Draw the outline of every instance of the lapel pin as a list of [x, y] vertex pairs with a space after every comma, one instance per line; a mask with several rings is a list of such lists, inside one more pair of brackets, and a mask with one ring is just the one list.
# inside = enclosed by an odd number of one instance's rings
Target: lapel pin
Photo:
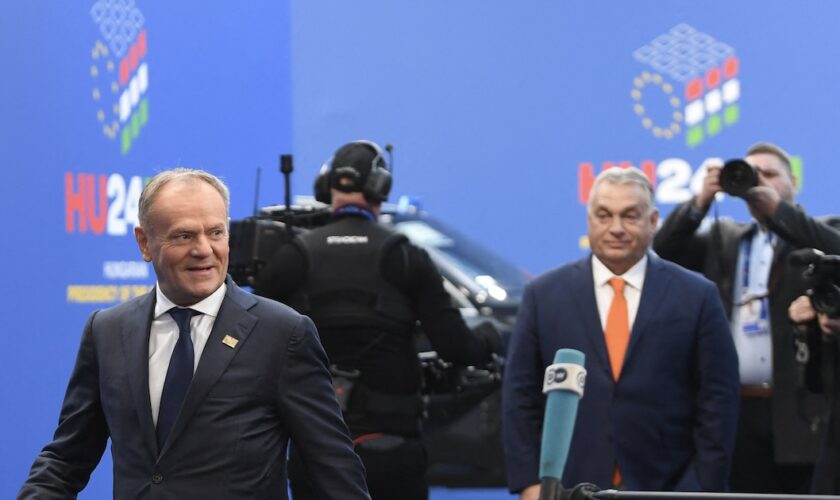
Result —
[[239, 340], [229, 335], [225, 335], [225, 336], [221, 342], [231, 348], [235, 348], [239, 341]]

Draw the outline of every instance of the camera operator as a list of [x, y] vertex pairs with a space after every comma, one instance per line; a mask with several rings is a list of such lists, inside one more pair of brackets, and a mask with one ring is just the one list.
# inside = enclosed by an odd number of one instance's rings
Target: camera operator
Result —
[[[801, 332], [807, 335], [812, 354], [809, 360], [809, 368], [816, 374], [809, 378], [809, 389], [826, 394], [832, 402], [832, 407], [828, 421], [828, 427], [814, 471], [811, 493], [818, 494], [840, 494], [840, 419], [840, 387], [837, 383], [840, 367], [840, 344], [837, 337], [840, 332], [840, 317], [816, 310], [810, 296], [804, 295], [797, 298], [789, 307], [789, 316]], [[834, 307], [840, 308], [840, 304], [835, 304]]]
[[785, 256], [799, 248], [816, 248], [831, 254], [840, 253], [840, 219], [819, 219], [808, 215], [802, 207], [795, 204], [796, 182], [788, 155], [776, 145], [762, 142], [749, 148], [745, 162], [754, 186], [730, 190], [745, 200], [754, 221], [741, 224], [730, 220], [714, 220], [708, 231], [699, 229], [716, 195], [722, 191], [720, 165], [710, 166], [699, 194], [673, 210], [655, 236], [653, 246], [658, 255], [704, 274], [717, 284], [730, 321], [733, 337], [738, 351], [742, 389], [741, 411], [733, 467], [731, 489], [736, 492], [803, 493], [807, 491], [824, 421], [825, 405], [823, 398], [807, 392], [802, 383], [804, 368], [796, 359], [794, 343], [787, 316], [788, 305], [808, 288], [801, 272], [790, 264]]
[[[333, 215], [329, 224], [296, 237], [291, 243], [281, 246], [256, 283], [254, 292], [286, 303], [314, 320], [331, 363], [335, 386], [357, 451], [366, 466], [368, 486], [373, 499], [425, 499], [429, 495], [425, 477], [426, 453], [420, 437], [420, 394], [421, 370], [413, 340], [418, 319], [437, 353], [443, 358], [456, 364], [475, 365], [491, 361], [493, 354], [501, 349], [501, 338], [494, 328], [469, 330], [444, 289], [442, 278], [426, 251], [410, 243], [406, 237], [377, 223], [382, 201], [386, 201], [391, 185], [391, 175], [380, 147], [370, 141], [355, 141], [340, 147], [323, 168], [315, 184], [316, 199], [332, 204]], [[305, 466], [291, 447], [290, 478], [294, 500], [312, 498]]]

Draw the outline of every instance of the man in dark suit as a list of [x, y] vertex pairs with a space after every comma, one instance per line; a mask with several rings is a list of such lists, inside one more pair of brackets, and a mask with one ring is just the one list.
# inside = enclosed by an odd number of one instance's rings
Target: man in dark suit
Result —
[[809, 393], [803, 384], [807, 353], [803, 347], [797, 347], [787, 313], [789, 304], [808, 288], [800, 269], [790, 264], [788, 255], [798, 248], [817, 248], [829, 254], [840, 254], [840, 220], [811, 218], [795, 201], [796, 182], [788, 155], [775, 144], [761, 143], [749, 148], [745, 161], [755, 169], [758, 185], [745, 192], [744, 198], [755, 221], [743, 223], [723, 219], [714, 221], [707, 230], [701, 224], [717, 194], [722, 191], [720, 181], [721, 165], [710, 165], [700, 194], [673, 210], [655, 236], [652, 247], [660, 256], [703, 274], [716, 283], [730, 322], [731, 332], [738, 352], [742, 390], [741, 408], [733, 465], [731, 489], [738, 492], [806, 493], [828, 410], [823, 396]]
[[611, 169], [602, 172], [593, 185], [588, 204], [588, 232], [592, 255], [542, 275], [527, 286], [511, 340], [503, 388], [503, 432], [509, 487], [524, 499], [538, 499], [540, 437], [545, 401], [541, 390], [544, 371], [560, 348], [578, 349], [586, 355], [586, 391], [581, 401], [562, 483], [567, 486], [589, 481], [603, 488], [619, 486], [635, 490], [724, 490], [727, 483], [738, 408], [737, 358], [720, 301], [712, 282], [648, 253], [658, 218], [650, 183], [638, 169]]
[[134, 232], [144, 259], [153, 263], [158, 285], [147, 295], [93, 314], [87, 322], [53, 441], [37, 457], [18, 499], [70, 499], [84, 488], [110, 437], [114, 468], [114, 497], [120, 499], [287, 499], [286, 448], [291, 438], [311, 470], [318, 473], [319, 498], [368, 499], [362, 466], [353, 449], [334, 394], [325, 355], [312, 322], [282, 304], [243, 292], [227, 277], [229, 192], [221, 181], [206, 172], [179, 168], [158, 174], [142, 192], [139, 205], [140, 224]]

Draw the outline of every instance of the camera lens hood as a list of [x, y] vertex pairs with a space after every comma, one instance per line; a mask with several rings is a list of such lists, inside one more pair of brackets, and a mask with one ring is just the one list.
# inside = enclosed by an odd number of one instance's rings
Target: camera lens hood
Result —
[[720, 174], [719, 182], [723, 190], [732, 196], [743, 197], [749, 189], [758, 185], [758, 175], [754, 167], [742, 159], [734, 159], [726, 162]]

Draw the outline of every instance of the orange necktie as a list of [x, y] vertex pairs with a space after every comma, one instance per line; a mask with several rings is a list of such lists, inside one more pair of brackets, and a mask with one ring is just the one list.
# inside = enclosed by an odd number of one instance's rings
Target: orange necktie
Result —
[[614, 291], [614, 294], [607, 317], [605, 332], [605, 338], [612, 371], [615, 380], [619, 379], [625, 355], [629, 342], [630, 334], [627, 303], [623, 292], [625, 285], [625, 281], [621, 278], [615, 277], [608, 280]]
[[[607, 317], [605, 332], [605, 337], [613, 375], [615, 380], [619, 379], [630, 336], [628, 309], [626, 299], [623, 292], [626, 282], [621, 278], [615, 277], [608, 280], [614, 291], [614, 294]], [[623, 481], [619, 466], [615, 463], [612, 481], [614, 487], [621, 485]]]

